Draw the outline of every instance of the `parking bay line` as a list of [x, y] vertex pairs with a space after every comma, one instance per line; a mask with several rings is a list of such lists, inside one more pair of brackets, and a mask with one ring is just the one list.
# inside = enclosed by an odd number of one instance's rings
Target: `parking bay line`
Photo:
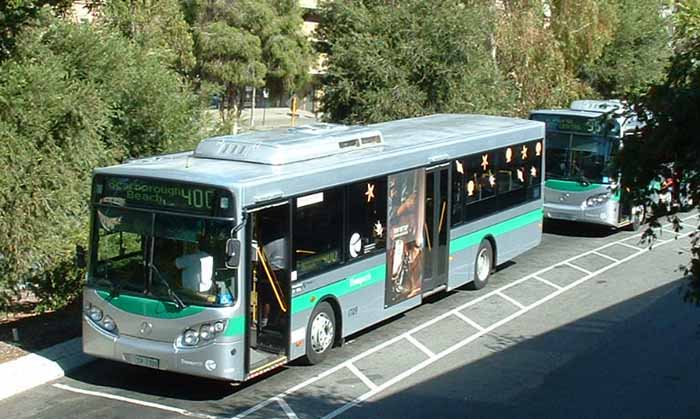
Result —
[[[404, 333], [382, 343], [292, 387], [275, 397], [285, 397], [315, 382], [332, 374], [348, 365], [366, 357], [398, 341], [455, 313], [495, 295], [506, 289], [512, 287], [561, 265], [566, 265], [573, 260], [615, 245], [635, 237], [641, 237], [642, 233], [613, 242], [585, 252], [544, 268], [470, 301], [463, 305], [440, 315]], [[460, 347], [480, 337], [505, 323], [504, 320], [509, 321], [516, 318], [535, 307], [584, 282], [596, 275], [606, 271], [651, 250], [650, 248], [640, 248], [633, 246], [639, 251], [631, 255], [585, 276], [574, 282], [550, 294], [541, 300], [531, 305], [527, 309], [521, 310], [460, 342]], [[408, 377], [402, 374], [376, 388], [326, 416], [329, 418], [334, 417], [399, 381], [394, 379], [401, 377], [402, 378]], [[236, 415], [233, 419], [239, 419], [247, 416], [269, 404], [272, 400], [268, 399]], [[440, 359], [447, 354], [444, 350], [434, 358], [430, 358], [410, 369], [411, 374]], [[655, 247], [674, 241], [674, 238], [656, 243]], [[683, 219], [685, 220], [698, 217], [697, 214]], [[685, 237], [692, 233], [687, 233], [679, 237]]]
[[[435, 358], [427, 359], [401, 374], [386, 382], [381, 385], [376, 389], [368, 392], [360, 396], [351, 402], [324, 416], [323, 419], [330, 419], [334, 418], [395, 384], [400, 382], [419, 371], [488, 333], [528, 312], [563, 293], [581, 284], [602, 273], [634, 258], [648, 252], [648, 249], [629, 256], [619, 261], [598, 270], [550, 294], [538, 301], [516, 312], [483, 330], [457, 343], [451, 347], [437, 354]], [[657, 243], [656, 247], [675, 241], [675, 239], [669, 239]], [[692, 233], [687, 233], [679, 237], [686, 237]]]
[[142, 406], [179, 414], [183, 416], [211, 419], [217, 419], [217, 417], [205, 414], [191, 412], [185, 409], [178, 408], [165, 405], [159, 403], [149, 402], [127, 397], [105, 393], [97, 391], [86, 390], [59, 383], [52, 384], [54, 387], [71, 392], [125, 402]]
[[[505, 290], [537, 276], [558, 266], [566, 265], [570, 261], [618, 244], [637, 250], [637, 252], [617, 262], [578, 280], [558, 290], [523, 310], [516, 312], [487, 328], [479, 327], [477, 333], [458, 343], [457, 349], [473, 341], [537, 306], [587, 280], [594, 276], [651, 250], [647, 247], [643, 248], [623, 242], [642, 235], [640, 233], [633, 236], [603, 245], [547, 267], [507, 284], [499, 288], [472, 300], [461, 306], [440, 315], [406, 332], [380, 344], [292, 387], [276, 396], [270, 398], [236, 415], [233, 419], [242, 418], [276, 401], [282, 408], [288, 417], [294, 418], [296, 415], [283, 399], [292, 393], [334, 373], [363, 358], [405, 338], [407, 334], [412, 334], [449, 316], [454, 315], [461, 317], [459, 312], [472, 305], [476, 304]], [[120, 401], [179, 414], [184, 416], [211, 419], [218, 419], [218, 417], [194, 412], [157, 403], [96, 391], [86, 390], [55, 382], [53, 386], [66, 391]], [[328, 415], [328, 417], [334, 417], [389, 387], [400, 380], [390, 380]], [[415, 372], [447, 355], [454, 346], [408, 370]], [[677, 239], [673, 238], [656, 243], [654, 247], [664, 245]], [[695, 215], [683, 218], [683, 222], [698, 217], [700, 213]], [[696, 231], [692, 231], [681, 235], [677, 238], [685, 238]], [[404, 373], [400, 377], [405, 378]]]

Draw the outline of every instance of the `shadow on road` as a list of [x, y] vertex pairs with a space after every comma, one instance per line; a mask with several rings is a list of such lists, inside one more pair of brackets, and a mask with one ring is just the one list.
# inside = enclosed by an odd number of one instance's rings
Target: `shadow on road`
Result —
[[544, 233], [552, 234], [562, 236], [585, 237], [604, 238], [615, 234], [618, 230], [608, 227], [600, 225], [587, 223], [565, 221], [559, 220], [545, 219], [543, 229]]

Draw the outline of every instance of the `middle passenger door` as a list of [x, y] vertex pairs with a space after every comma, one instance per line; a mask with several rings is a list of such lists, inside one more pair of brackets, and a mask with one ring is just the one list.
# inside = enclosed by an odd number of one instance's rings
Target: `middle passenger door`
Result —
[[423, 293], [425, 294], [447, 284], [448, 258], [448, 228], [449, 224], [448, 197], [449, 163], [426, 169], [425, 200], [425, 218], [423, 228], [423, 233], [425, 237], [423, 271]]

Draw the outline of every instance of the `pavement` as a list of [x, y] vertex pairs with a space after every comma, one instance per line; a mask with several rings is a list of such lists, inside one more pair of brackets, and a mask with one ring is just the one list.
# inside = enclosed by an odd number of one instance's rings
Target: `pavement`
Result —
[[83, 353], [81, 345], [81, 338], [75, 338], [35, 353], [32, 353], [11, 361], [0, 364], [0, 377], [4, 377], [0, 382], [0, 401], [48, 382], [64, 377], [66, 372], [80, 367], [94, 360], [94, 358]]
[[[638, 235], [629, 232], [563, 231], [557, 226], [546, 235], [542, 245], [501, 268], [485, 289], [478, 292], [457, 291], [432, 299], [417, 308], [353, 338], [342, 348], [337, 348], [326, 363], [313, 367], [285, 368], [264, 379], [235, 386], [101, 360], [85, 366], [91, 359], [81, 353], [79, 339], [0, 365], [0, 385], [0, 399], [37, 386], [36, 390], [1, 403], [0, 410], [12, 417], [89, 417], [109, 415], [115, 417], [309, 417], [476, 417], [619, 418], [700, 418], [700, 403], [694, 393], [700, 384], [699, 309], [681, 302], [678, 287], [683, 281], [673, 268], [687, 259], [687, 240], [666, 231], [653, 251], [639, 247]], [[64, 376], [50, 385], [40, 385]]]

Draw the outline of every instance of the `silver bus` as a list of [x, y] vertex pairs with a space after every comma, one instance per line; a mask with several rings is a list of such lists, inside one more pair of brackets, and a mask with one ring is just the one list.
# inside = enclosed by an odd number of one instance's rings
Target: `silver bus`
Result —
[[569, 109], [534, 110], [530, 114], [530, 119], [545, 122], [547, 139], [547, 155], [544, 198], [545, 218], [592, 223], [617, 228], [629, 226], [637, 230], [645, 217], [644, 207], [632, 205], [625, 195], [620, 177], [614, 168], [614, 158], [623, 145], [625, 139], [634, 136], [642, 126], [636, 114], [619, 100], [579, 100], [572, 103]]
[[541, 240], [544, 124], [535, 121], [479, 115], [435, 115], [364, 126], [325, 124], [204, 139], [194, 151], [142, 159], [94, 171], [91, 204], [92, 219], [87, 282], [84, 292], [83, 349], [87, 354], [136, 365], [223, 380], [244, 381], [299, 358], [309, 363], [321, 362], [333, 346], [342, 344], [346, 336], [419, 305], [426, 295], [463, 286], [483, 288], [495, 267], [538, 245]]

